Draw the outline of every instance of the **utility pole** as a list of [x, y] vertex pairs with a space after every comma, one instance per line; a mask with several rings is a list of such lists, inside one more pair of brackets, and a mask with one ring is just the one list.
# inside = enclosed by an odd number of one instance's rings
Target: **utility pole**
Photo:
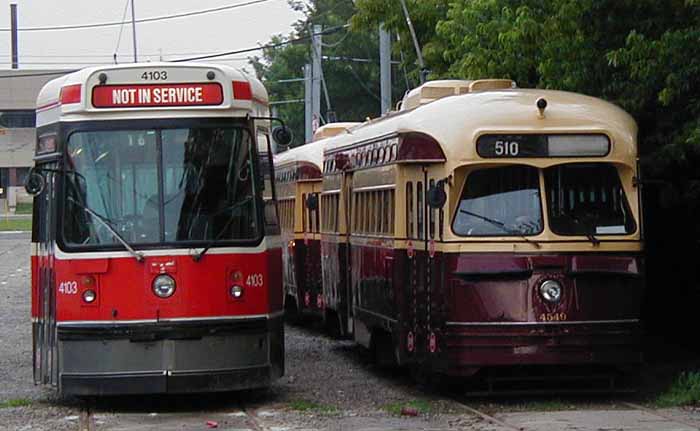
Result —
[[403, 11], [414, 45], [416, 52], [418, 63], [420, 70], [420, 78], [421, 84], [425, 83], [427, 79], [428, 70], [426, 68], [420, 45], [406, 4], [405, 0], [400, 0]]
[[390, 111], [392, 107], [392, 80], [391, 57], [391, 36], [382, 23], [380, 26], [379, 35], [380, 62], [381, 102], [381, 113], [382, 115]]
[[313, 33], [312, 38], [312, 87], [311, 91], [312, 99], [312, 134], [320, 126], [321, 110], [322, 58], [322, 35], [323, 27], [320, 25], [314, 25], [312, 29]]
[[303, 69], [304, 75], [305, 93], [305, 139], [304, 143], [310, 142], [312, 138], [313, 134], [312, 123], [313, 112], [312, 101], [312, 68], [310, 64], [306, 64]]
[[12, 65], [12, 69], [18, 69], [18, 39], [17, 16], [17, 4], [10, 4], [11, 12], [11, 47]]
[[136, 25], [135, 18], [134, 0], [131, 0], [131, 4], [132, 26], [132, 31], [133, 47], [134, 63], [138, 63], [137, 50]]

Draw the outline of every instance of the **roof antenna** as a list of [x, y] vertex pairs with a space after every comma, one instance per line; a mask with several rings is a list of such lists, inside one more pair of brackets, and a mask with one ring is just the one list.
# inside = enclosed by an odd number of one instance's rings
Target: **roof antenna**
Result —
[[404, 15], [412, 37], [417, 56], [418, 62], [420, 69], [420, 83], [423, 84], [426, 82], [429, 71], [426, 68], [420, 45], [408, 10], [406, 4], [405, 0], [400, 0]]

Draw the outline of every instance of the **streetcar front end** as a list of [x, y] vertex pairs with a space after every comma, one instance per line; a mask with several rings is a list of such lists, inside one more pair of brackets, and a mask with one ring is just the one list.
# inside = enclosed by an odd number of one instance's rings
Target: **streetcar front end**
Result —
[[281, 254], [268, 150], [269, 122], [256, 122], [250, 117], [267, 115], [266, 93], [260, 82], [226, 66], [155, 64], [87, 69], [48, 83], [39, 97], [37, 156], [33, 176], [41, 186], [36, 190], [33, 269], [35, 382], [56, 386], [63, 394], [94, 395], [223, 391], [267, 387], [284, 372], [284, 348], [282, 315]]

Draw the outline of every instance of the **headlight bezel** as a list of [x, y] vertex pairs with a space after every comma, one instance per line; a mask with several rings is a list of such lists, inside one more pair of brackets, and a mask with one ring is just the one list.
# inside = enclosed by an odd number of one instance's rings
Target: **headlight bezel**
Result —
[[[158, 297], [162, 299], [166, 299], [173, 296], [177, 289], [177, 284], [175, 279], [171, 275], [167, 274], [161, 274], [154, 278], [152, 285], [152, 290], [154, 294]], [[162, 282], [166, 282], [172, 286], [167, 292], [162, 290], [163, 285]]]
[[539, 293], [541, 298], [547, 302], [552, 304], [556, 304], [560, 302], [562, 298], [563, 294], [563, 287], [562, 283], [556, 280], [549, 279], [542, 282], [539, 287]]

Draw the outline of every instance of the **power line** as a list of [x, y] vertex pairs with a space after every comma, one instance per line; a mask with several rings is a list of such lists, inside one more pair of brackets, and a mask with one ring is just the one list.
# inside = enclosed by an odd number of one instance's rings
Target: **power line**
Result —
[[[135, 20], [136, 23], [144, 23], [168, 20], [206, 14], [248, 6], [267, 2], [272, 0], [250, 0], [250, 1], [209, 9], [176, 14]], [[131, 23], [131, 21], [123, 21], [91, 24], [58, 26], [36, 27], [19, 28], [18, 31], [23, 32], [46, 31], [51, 31], [70, 30], [96, 28], [121, 25]], [[0, 32], [11, 32], [10, 28], [0, 28]]]
[[[291, 44], [309, 40], [316, 35], [331, 34], [339, 31], [348, 28], [349, 24], [330, 28], [318, 33], [304, 36], [273, 44], [263, 45], [256, 47], [232, 51], [216, 53], [214, 54], [182, 59], [170, 60], [167, 62], [181, 62], [201, 60], [205, 59], [222, 57], [226, 56], [251, 52], [284, 46]], [[22, 77], [61, 75], [77, 71], [81, 69], [73, 69], [60, 72], [42, 73], [27, 74], [6, 76], [0, 76], [0, 79]], [[220, 61], [238, 60], [240, 59], [220, 59]]]
[[182, 59], [170, 60], [173, 62], [180, 62], [200, 60], [220, 57], [257, 51], [266, 49], [282, 47], [291, 44], [309, 40], [316, 35], [320, 35], [331, 34], [346, 28], [349, 27], [349, 23], [344, 25], [333, 27], [318, 33], [308, 35], [273, 44], [263, 45], [257, 47], [225, 52], [214, 54]]

